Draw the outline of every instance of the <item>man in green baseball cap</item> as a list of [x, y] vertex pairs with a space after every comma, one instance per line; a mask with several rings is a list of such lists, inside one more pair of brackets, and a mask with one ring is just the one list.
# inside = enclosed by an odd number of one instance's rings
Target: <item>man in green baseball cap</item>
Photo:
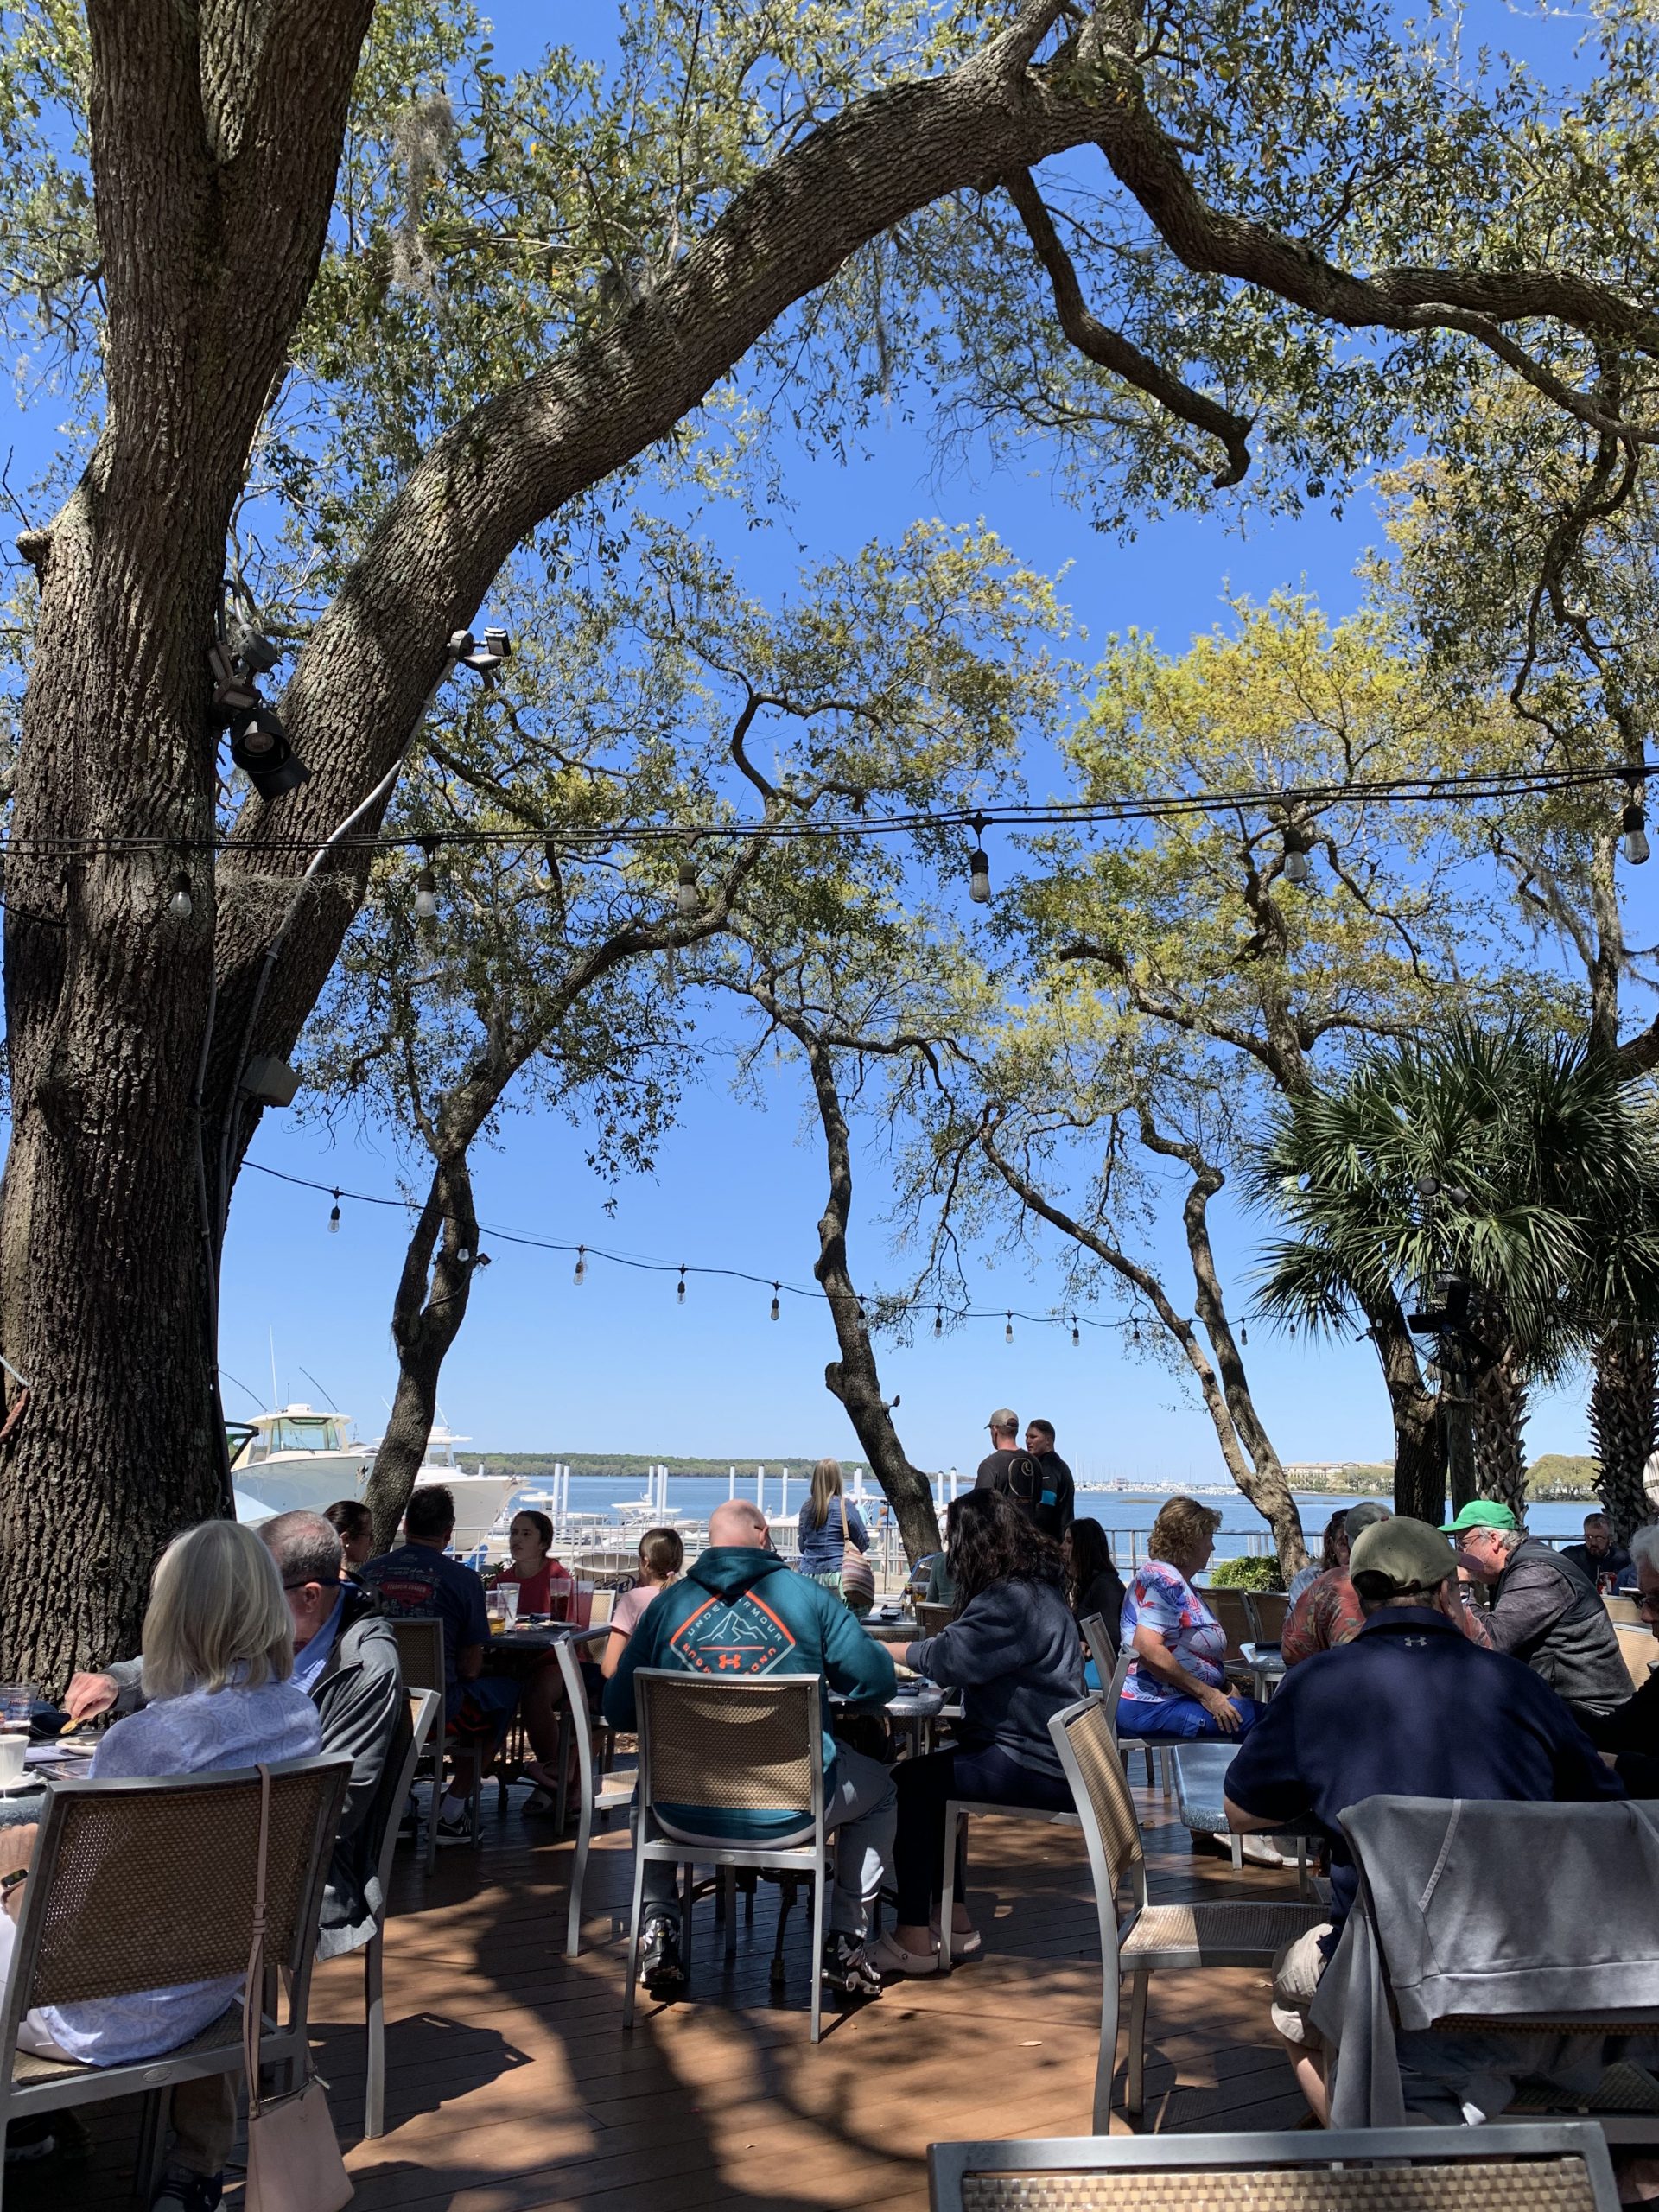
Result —
[[1461, 1534], [1470, 1529], [1482, 1528], [1514, 1531], [1518, 1526], [1513, 1510], [1498, 1501], [1476, 1499], [1464, 1505], [1453, 1519], [1440, 1525], [1441, 1534]]
[[1487, 1621], [1494, 1647], [1525, 1662], [1563, 1698], [1586, 1714], [1603, 1715], [1630, 1698], [1630, 1678], [1610, 1617], [1592, 1580], [1573, 1561], [1523, 1532], [1512, 1509], [1496, 1500], [1477, 1500], [1467, 1503], [1441, 1532], [1459, 1540], [1458, 1567], [1464, 1579], [1490, 1586], [1494, 1592]]

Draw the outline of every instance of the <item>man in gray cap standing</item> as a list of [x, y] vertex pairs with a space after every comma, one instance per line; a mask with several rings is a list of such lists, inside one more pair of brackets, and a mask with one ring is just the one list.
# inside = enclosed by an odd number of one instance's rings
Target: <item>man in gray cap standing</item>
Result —
[[1230, 1826], [1236, 1832], [1310, 1827], [1330, 1843], [1332, 1920], [1296, 1939], [1275, 1960], [1273, 2015], [1311, 2109], [1325, 2118], [1323, 2050], [1306, 2013], [1357, 1891], [1357, 1877], [1340, 1827], [1341, 1810], [1376, 1796], [1541, 1802], [1591, 1802], [1625, 1794], [1562, 1701], [1527, 1665], [1471, 1643], [1457, 1618], [1456, 1559], [1445, 1536], [1422, 1522], [1399, 1516], [1376, 1522], [1354, 1541], [1349, 1571], [1366, 1618], [1353, 1642], [1314, 1656], [1290, 1673], [1229, 1766], [1224, 1789]]

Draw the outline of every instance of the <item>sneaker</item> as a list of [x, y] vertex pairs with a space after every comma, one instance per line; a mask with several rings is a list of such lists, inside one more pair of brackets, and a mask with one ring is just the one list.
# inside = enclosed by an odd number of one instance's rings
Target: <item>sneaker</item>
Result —
[[4, 2162], [8, 2166], [35, 2163], [50, 2157], [57, 2147], [53, 2122], [56, 2115], [40, 2114], [13, 2120], [4, 2130]]
[[821, 1977], [825, 1986], [855, 1996], [878, 1996], [881, 1993], [882, 1980], [861, 1942], [846, 1933], [834, 1932], [825, 1938], [822, 1952]]
[[436, 1827], [436, 1842], [439, 1848], [457, 1845], [470, 1844], [474, 1840], [473, 1827], [468, 1819], [464, 1815], [458, 1820], [449, 1821], [440, 1819]]
[[203, 2175], [171, 2164], [164, 2170], [158, 2191], [151, 2202], [151, 2212], [217, 2212], [222, 2200], [223, 2174]]
[[683, 1984], [686, 1976], [678, 1948], [677, 1921], [672, 1914], [660, 1913], [647, 1918], [643, 1928], [639, 1949], [638, 1979], [640, 1984], [654, 1989]]

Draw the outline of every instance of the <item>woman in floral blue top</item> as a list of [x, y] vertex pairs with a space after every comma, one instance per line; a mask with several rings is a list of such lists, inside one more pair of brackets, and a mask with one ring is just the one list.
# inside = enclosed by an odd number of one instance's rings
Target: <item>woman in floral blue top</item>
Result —
[[1253, 1726], [1262, 1709], [1251, 1697], [1228, 1694], [1224, 1662], [1226, 1635], [1192, 1581], [1208, 1565], [1222, 1515], [1192, 1499], [1178, 1496], [1167, 1501], [1157, 1516], [1148, 1543], [1149, 1556], [1133, 1574], [1122, 1614], [1122, 1640], [1135, 1654], [1122, 1693], [1116, 1718], [1119, 1737], [1177, 1736], [1198, 1738], [1241, 1734]]

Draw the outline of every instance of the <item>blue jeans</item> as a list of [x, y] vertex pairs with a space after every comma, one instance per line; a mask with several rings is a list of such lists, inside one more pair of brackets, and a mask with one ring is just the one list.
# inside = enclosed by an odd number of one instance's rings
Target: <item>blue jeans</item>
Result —
[[[1120, 1738], [1138, 1738], [1147, 1736], [1176, 1737], [1185, 1739], [1219, 1739], [1223, 1732], [1217, 1719], [1194, 1698], [1176, 1695], [1156, 1701], [1120, 1699], [1116, 1726]], [[1260, 1718], [1264, 1708], [1253, 1698], [1238, 1693], [1229, 1699], [1240, 1718], [1239, 1738], [1247, 1733]]]

